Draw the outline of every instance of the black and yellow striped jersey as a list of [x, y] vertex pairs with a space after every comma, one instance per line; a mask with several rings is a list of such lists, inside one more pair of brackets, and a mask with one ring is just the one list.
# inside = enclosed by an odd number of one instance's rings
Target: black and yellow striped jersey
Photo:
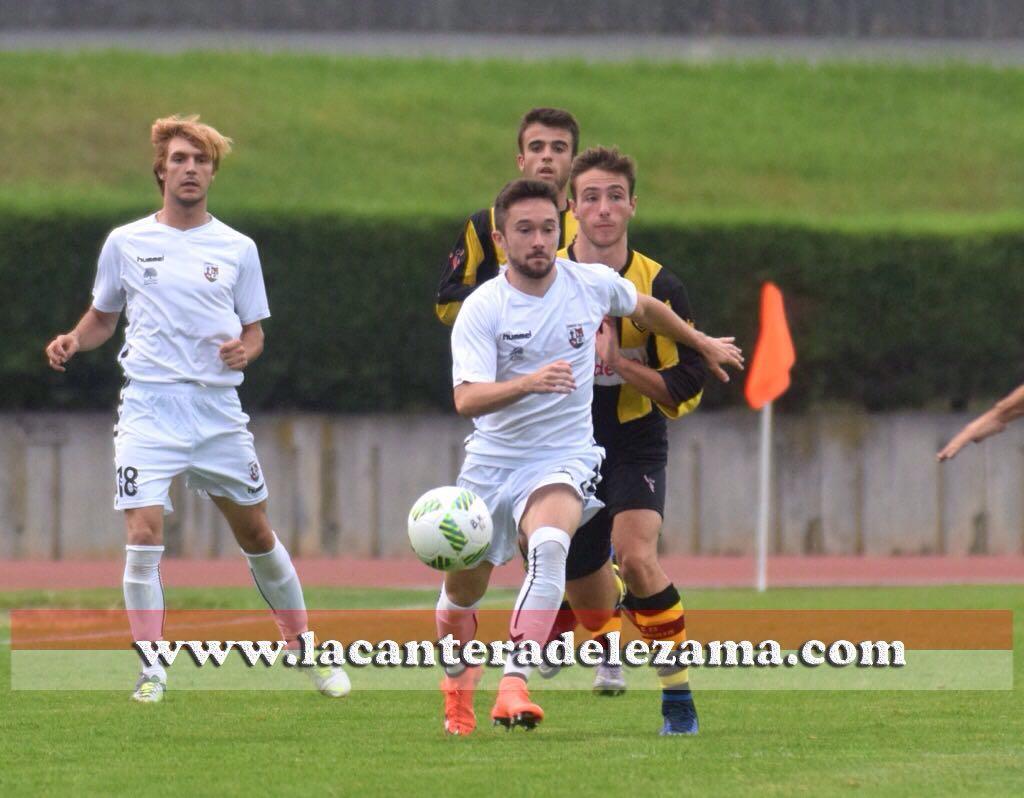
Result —
[[[442, 271], [442, 277], [438, 290], [435, 311], [441, 321], [450, 326], [454, 323], [462, 303], [478, 285], [496, 276], [507, 259], [503, 250], [494, 243], [491, 233], [494, 228], [494, 207], [476, 212], [466, 221], [461, 234], [449, 253]], [[564, 248], [575, 240], [578, 224], [575, 216], [568, 208], [560, 213], [560, 231], [559, 249]]]
[[[696, 408], [700, 401], [706, 376], [703, 360], [697, 352], [670, 339], [650, 333], [627, 318], [616, 319], [621, 354], [659, 371], [674, 402], [670, 407], [655, 403], [608, 368], [598, 359], [595, 368], [594, 396], [592, 409], [595, 440], [607, 450], [607, 460], [633, 460], [663, 462], [667, 456], [667, 435], [666, 418], [678, 418]], [[674, 274], [643, 254], [630, 249], [621, 275], [632, 282], [640, 293], [650, 295], [668, 305], [677, 315], [692, 324], [691, 308], [684, 286]], [[574, 251], [571, 245], [557, 255], [576, 261]]]

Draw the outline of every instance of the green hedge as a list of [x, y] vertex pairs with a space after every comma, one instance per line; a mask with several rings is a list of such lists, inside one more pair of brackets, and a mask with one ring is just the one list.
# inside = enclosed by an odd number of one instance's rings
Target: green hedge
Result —
[[[963, 403], [972, 397], [1000, 395], [1020, 380], [1024, 356], [1024, 233], [874, 233], [764, 224], [691, 224], [681, 227], [636, 225], [631, 243], [677, 271], [688, 287], [700, 327], [716, 334], [735, 333], [749, 354], [755, 341], [758, 286], [765, 279], [775, 280], [785, 293], [798, 354], [792, 388], [782, 405], [792, 409], [830, 401], [851, 402], [873, 410]], [[433, 296], [443, 259], [457, 231], [458, 219], [374, 219], [262, 215], [224, 218], [257, 240], [263, 260], [273, 318], [266, 322], [267, 352], [248, 374], [242, 393], [250, 409], [294, 408], [354, 412], [450, 408], [448, 333], [433, 317]], [[110, 227], [144, 213], [136, 208], [116, 214], [0, 214], [0, 276], [7, 291], [6, 334], [0, 338], [1, 408], [6, 409], [111, 408], [119, 382], [114, 343], [75, 360], [64, 376], [48, 371], [41, 351], [54, 332], [69, 328], [87, 305], [99, 248]], [[707, 391], [706, 407], [742, 402], [741, 379]]]

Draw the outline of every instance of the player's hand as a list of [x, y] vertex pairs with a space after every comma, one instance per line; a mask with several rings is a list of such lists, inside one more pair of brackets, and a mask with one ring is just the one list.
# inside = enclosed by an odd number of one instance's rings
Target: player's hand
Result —
[[741, 349], [734, 344], [735, 337], [714, 338], [704, 335], [700, 353], [714, 375], [723, 382], [729, 382], [730, 378], [723, 367], [730, 366], [739, 370], [744, 370], [744, 360]]
[[219, 355], [221, 359], [230, 369], [237, 370], [243, 370], [248, 364], [248, 357], [244, 345], [240, 339], [233, 339], [222, 344], [219, 350]]
[[527, 387], [530, 393], [560, 393], [567, 394], [572, 392], [576, 386], [571, 366], [566, 360], [559, 360], [545, 366], [527, 377]]
[[990, 436], [1001, 432], [1006, 428], [1006, 424], [1000, 420], [994, 413], [986, 413], [965, 426], [937, 455], [937, 460], [940, 462], [952, 459], [963, 447], [972, 442], [978, 442]]
[[65, 364], [79, 349], [79, 337], [73, 333], [59, 335], [49, 343], [45, 350], [49, 366], [55, 370], [62, 372], [66, 371]]
[[597, 332], [596, 339], [596, 355], [607, 367], [614, 369], [619, 359], [620, 353], [617, 331], [614, 322], [606, 317], [602, 322]]

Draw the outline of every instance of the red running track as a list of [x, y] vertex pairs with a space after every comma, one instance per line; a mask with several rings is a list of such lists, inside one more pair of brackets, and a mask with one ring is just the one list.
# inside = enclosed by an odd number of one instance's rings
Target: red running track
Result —
[[[1024, 556], [930, 557], [819, 557], [797, 556], [769, 558], [768, 586], [780, 587], [825, 586], [900, 586], [954, 584], [1024, 584]], [[302, 581], [306, 586], [435, 588], [440, 583], [440, 574], [411, 559], [299, 559], [295, 562]], [[123, 561], [72, 561], [0, 560], [0, 590], [116, 587], [121, 584]], [[668, 574], [681, 587], [701, 588], [750, 587], [754, 581], [754, 559], [749, 557], [706, 557], [668, 556], [662, 560]], [[251, 577], [242, 557], [219, 560], [164, 559], [161, 568], [165, 585], [179, 587], [251, 586]], [[496, 586], [519, 587], [524, 570], [517, 561], [497, 569], [491, 583]]]

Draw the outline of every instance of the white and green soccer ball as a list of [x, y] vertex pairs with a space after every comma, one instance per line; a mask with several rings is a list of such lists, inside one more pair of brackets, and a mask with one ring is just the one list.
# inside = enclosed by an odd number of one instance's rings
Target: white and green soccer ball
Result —
[[433, 568], [443, 571], [460, 570], [473, 567], [481, 561], [490, 546], [492, 534], [492, 520], [485, 502], [470, 490], [451, 486], [434, 488], [425, 493], [414, 504], [408, 516], [408, 533], [412, 548], [421, 561]]

